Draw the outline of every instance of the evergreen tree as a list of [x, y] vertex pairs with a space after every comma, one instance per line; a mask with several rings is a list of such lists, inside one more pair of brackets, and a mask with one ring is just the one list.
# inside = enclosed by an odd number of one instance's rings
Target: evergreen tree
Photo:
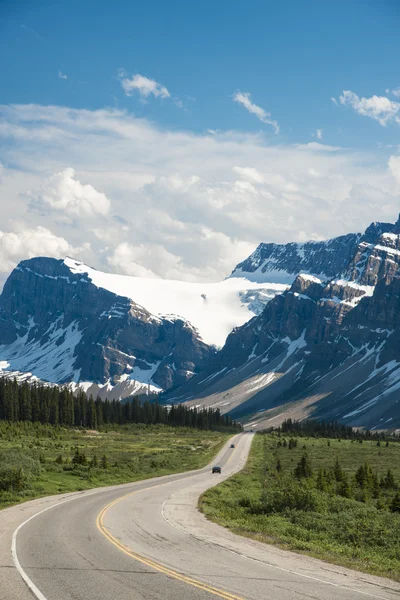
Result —
[[296, 467], [294, 471], [294, 474], [297, 479], [308, 478], [312, 476], [312, 470], [311, 463], [308, 457], [307, 453], [304, 453], [302, 457]]
[[393, 512], [400, 513], [400, 492], [397, 492], [394, 496], [390, 504], [390, 510]]

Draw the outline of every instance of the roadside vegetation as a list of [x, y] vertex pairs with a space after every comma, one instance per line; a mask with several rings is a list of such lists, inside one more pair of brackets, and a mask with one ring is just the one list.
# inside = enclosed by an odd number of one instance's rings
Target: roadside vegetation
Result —
[[38, 497], [134, 481], [203, 467], [213, 458], [232, 433], [225, 431], [200, 430], [190, 427], [173, 427], [162, 424], [153, 425], [137, 424], [104, 426], [98, 430], [76, 429], [37, 423], [0, 421], [0, 508]]
[[400, 580], [400, 439], [370, 432], [356, 432], [335, 424], [297, 424], [289, 421], [279, 430], [256, 435], [246, 467], [242, 472], [206, 492], [200, 500], [200, 506], [207, 517], [241, 534], [287, 549], [311, 555], [344, 566]]

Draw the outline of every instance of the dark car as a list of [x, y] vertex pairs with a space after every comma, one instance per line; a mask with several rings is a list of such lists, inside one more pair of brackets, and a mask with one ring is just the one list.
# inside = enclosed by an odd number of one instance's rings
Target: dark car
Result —
[[235, 448], [235, 444], [231, 444], [230, 447], [231, 448]]
[[221, 474], [221, 467], [219, 466], [214, 466], [212, 469], [212, 473], [217, 473]]

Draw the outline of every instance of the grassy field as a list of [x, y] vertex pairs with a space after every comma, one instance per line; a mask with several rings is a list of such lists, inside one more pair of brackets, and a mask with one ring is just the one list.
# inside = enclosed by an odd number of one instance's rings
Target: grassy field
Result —
[[[200, 507], [208, 518], [225, 526], [237, 533], [288, 549], [352, 568], [400, 580], [400, 512], [393, 512], [393, 502], [400, 484], [400, 443], [382, 443], [379, 447], [376, 441], [353, 442], [349, 440], [305, 438], [293, 438], [289, 448], [290, 436], [279, 438], [277, 432], [255, 436], [248, 462], [244, 470], [218, 486], [207, 491], [200, 500]], [[309, 476], [303, 476], [295, 470], [300, 461]], [[394, 477], [394, 486], [387, 483], [387, 473], [389, 466]]]
[[108, 431], [80, 431], [28, 423], [11, 424], [0, 421], [0, 508], [37, 497], [122, 483], [198, 468], [206, 465], [216, 454], [231, 434], [157, 425], [151, 426], [137, 425], [121, 426]]

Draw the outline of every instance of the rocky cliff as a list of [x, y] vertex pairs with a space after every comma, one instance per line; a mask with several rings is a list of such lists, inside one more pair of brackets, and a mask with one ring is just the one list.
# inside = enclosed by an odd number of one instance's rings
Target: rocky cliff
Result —
[[261, 243], [249, 257], [235, 267], [230, 277], [245, 277], [251, 281], [264, 282], [275, 282], [292, 283], [294, 278], [300, 273], [304, 273], [314, 275], [324, 280], [328, 280], [336, 276], [348, 267], [349, 263], [352, 259], [360, 242], [368, 244], [376, 244], [383, 233], [392, 231], [394, 224], [373, 222], [367, 229], [364, 234], [352, 233], [323, 241], [311, 241], [303, 243], [276, 244], [272, 243]]
[[187, 321], [176, 317], [162, 318], [153, 315], [144, 308], [131, 300], [95, 286], [86, 273], [73, 273], [62, 260], [35, 258], [20, 263], [7, 280], [0, 298], [0, 356], [2, 367], [23, 372], [29, 371], [42, 380], [59, 383], [70, 382], [95, 382], [108, 385], [109, 392], [113, 385], [128, 381], [138, 382], [154, 390], [165, 389], [182, 384], [201, 368], [215, 351], [201, 340], [197, 332]]
[[287, 291], [273, 299], [259, 316], [232, 332], [222, 350], [212, 359], [205, 372], [169, 396], [190, 403], [217, 406], [236, 417], [254, 415], [254, 421], [273, 424], [279, 411], [296, 418], [308, 416], [341, 420], [353, 425], [388, 428], [400, 427], [400, 408], [397, 398], [400, 387], [400, 230], [397, 224], [373, 224], [360, 236], [346, 264], [339, 261], [340, 268], [331, 279], [325, 280], [306, 274], [299, 275]]

